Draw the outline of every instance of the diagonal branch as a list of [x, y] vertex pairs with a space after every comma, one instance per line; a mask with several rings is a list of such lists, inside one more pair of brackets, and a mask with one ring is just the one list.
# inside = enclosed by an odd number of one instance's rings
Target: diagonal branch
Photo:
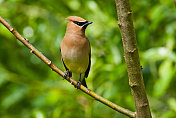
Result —
[[[29, 41], [24, 38], [10, 25], [9, 25], [7, 21], [5, 21], [0, 15], [0, 21], [13, 35], [27, 47], [31, 50], [29, 51], [34, 54], [38, 57], [45, 63], [54, 71], [59, 74], [59, 75], [63, 77], [64, 76], [64, 72], [62, 71], [58, 68], [47, 58], [32, 45], [29, 42]], [[110, 101], [109, 101], [106, 99], [98, 95], [92, 91], [81, 85], [80, 88], [80, 90], [84, 92], [90, 96], [94, 98], [98, 101], [99, 101], [107, 106], [108, 106], [113, 109], [125, 115], [133, 118], [135, 117], [135, 113], [115, 104]], [[65, 79], [73, 85], [76, 86], [76, 82], [77, 83], [74, 79], [66, 77], [68, 78]]]

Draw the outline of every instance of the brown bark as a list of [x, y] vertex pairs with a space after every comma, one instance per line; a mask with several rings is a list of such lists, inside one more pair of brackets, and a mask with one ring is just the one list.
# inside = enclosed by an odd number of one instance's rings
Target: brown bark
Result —
[[125, 59], [127, 66], [128, 75], [129, 79], [129, 83], [135, 104], [136, 112], [136, 117], [139, 118], [150, 118], [152, 117], [150, 112], [149, 103], [146, 94], [143, 80], [142, 71], [140, 64], [139, 56], [137, 46], [136, 38], [133, 24], [132, 17], [132, 12], [130, 8], [129, 0], [116, 0], [116, 5], [118, 16], [118, 24], [120, 28], [123, 43]]

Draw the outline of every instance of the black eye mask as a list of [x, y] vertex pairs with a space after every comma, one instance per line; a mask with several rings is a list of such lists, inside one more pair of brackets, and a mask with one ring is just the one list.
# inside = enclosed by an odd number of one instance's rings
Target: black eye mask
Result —
[[83, 22], [73, 21], [72, 22], [79, 26], [83, 26], [89, 22], [87, 21]]

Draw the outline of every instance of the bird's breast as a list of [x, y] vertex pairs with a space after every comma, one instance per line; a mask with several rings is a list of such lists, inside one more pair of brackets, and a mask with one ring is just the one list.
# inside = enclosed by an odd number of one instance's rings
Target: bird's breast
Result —
[[88, 40], [84, 39], [79, 40], [81, 41], [75, 40], [77, 41], [69, 40], [64, 40], [63, 38], [62, 42], [61, 47], [62, 60], [63, 58], [64, 63], [68, 69], [72, 72], [79, 73], [83, 73], [87, 70], [89, 63], [89, 53], [90, 49]]

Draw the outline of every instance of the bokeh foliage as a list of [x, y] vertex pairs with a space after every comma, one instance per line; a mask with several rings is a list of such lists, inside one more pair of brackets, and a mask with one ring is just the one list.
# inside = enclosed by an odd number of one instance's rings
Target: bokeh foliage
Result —
[[[86, 33], [90, 41], [92, 48], [92, 64], [90, 74], [87, 80], [88, 86], [97, 93], [117, 104], [134, 111], [134, 105], [128, 82], [125, 60], [123, 58], [123, 48], [119, 29], [117, 25], [117, 15], [114, 0], [67, 0], [6, 0], [0, 0], [0, 15], [4, 18], [39, 50], [55, 64], [60, 68], [64, 70], [60, 57], [59, 47], [65, 32], [67, 22], [65, 18], [72, 15], [80, 16], [86, 19], [95, 22], [88, 27]], [[126, 117], [89, 97], [72, 86], [49, 68], [26, 48], [21, 42], [17, 41], [13, 35], [0, 23], [0, 118], [7, 118], [76, 118], [80, 117], [87, 118], [106, 118], [110, 117], [115, 118], [121, 118]], [[138, 46], [146, 90], [150, 103], [152, 114], [154, 118], [172, 118], [176, 117], [176, 93], [175, 89], [176, 81], [176, 9], [172, 0], [151, 0], [145, 1], [138, 0], [130, 2], [133, 12], [133, 17]]]

